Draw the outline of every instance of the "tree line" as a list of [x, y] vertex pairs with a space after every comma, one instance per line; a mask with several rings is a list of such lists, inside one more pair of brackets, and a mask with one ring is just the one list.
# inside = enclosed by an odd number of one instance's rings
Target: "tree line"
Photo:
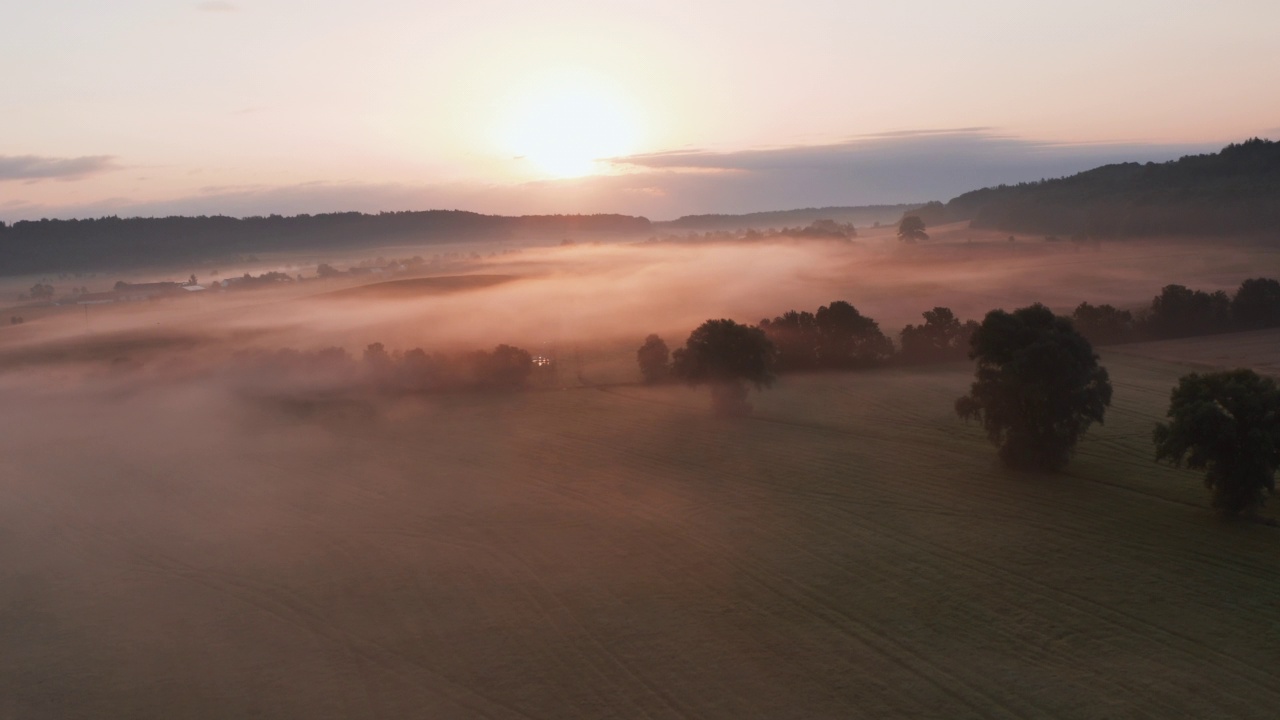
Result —
[[402, 239], [424, 242], [499, 240], [521, 237], [543, 238], [575, 233], [610, 234], [637, 234], [649, 232], [651, 222], [647, 218], [610, 214], [583, 215], [497, 216], [454, 210], [366, 213], [351, 212], [288, 216], [275, 215], [240, 218], [216, 216], [146, 218], [48, 219], [0, 224], [0, 275], [5, 275], [214, 261], [241, 254], [374, 245]]
[[1236, 331], [1280, 327], [1280, 282], [1270, 278], [1246, 279], [1230, 297], [1225, 291], [1205, 292], [1174, 284], [1165, 286], [1149, 305], [1136, 314], [1107, 305], [1094, 306], [1084, 302], [1074, 310], [1072, 317], [1076, 328], [1096, 344], [1104, 345], [1147, 340], [1171, 339]]
[[[1018, 469], [1054, 472], [1065, 465], [1091, 424], [1103, 422], [1114, 390], [1089, 337], [1078, 328], [1073, 318], [1093, 319], [1092, 332], [1113, 327], [1115, 309], [1103, 310], [1083, 303], [1071, 317], [1059, 316], [1039, 303], [1010, 312], [992, 309], [981, 322], [962, 322], [946, 307], [924, 312], [925, 323], [904, 327], [898, 359], [921, 362], [966, 356], [975, 362], [975, 379], [968, 393], [956, 400], [954, 410], [962, 419], [980, 422], [1004, 465]], [[821, 369], [849, 369], [883, 364], [895, 356], [893, 344], [872, 320], [845, 301], [836, 301], [812, 313], [791, 311], [753, 327], [725, 319], [710, 319], [691, 332], [684, 346], [671, 351], [661, 336], [649, 335], [636, 354], [644, 381], [654, 383], [669, 379], [710, 387], [714, 411], [727, 415], [750, 414], [749, 387], [759, 390], [772, 386], [780, 372]], [[1172, 392], [1167, 419], [1153, 430], [1157, 459], [1205, 471], [1204, 482], [1211, 491], [1214, 507], [1226, 515], [1252, 514], [1274, 490], [1274, 472], [1280, 464], [1280, 391], [1273, 380], [1242, 369], [1229, 372], [1185, 375]], [[1206, 294], [1166, 285], [1142, 326], [1166, 333], [1280, 326], [1280, 283], [1269, 279], [1246, 280], [1231, 300], [1223, 293]], [[1205, 306], [1224, 306], [1228, 314], [1204, 316]], [[1119, 333], [1103, 336], [1118, 342], [1132, 337]], [[1216, 322], [1195, 323], [1209, 316]]]
[[245, 372], [272, 385], [294, 382], [364, 388], [380, 392], [513, 391], [523, 388], [538, 371], [548, 367], [547, 360], [533, 357], [527, 350], [502, 343], [493, 349], [453, 353], [429, 352], [417, 347], [406, 351], [388, 351], [382, 343], [371, 343], [358, 358], [339, 346], [304, 352], [288, 348], [271, 351], [259, 349], [238, 352], [233, 358], [233, 372]]

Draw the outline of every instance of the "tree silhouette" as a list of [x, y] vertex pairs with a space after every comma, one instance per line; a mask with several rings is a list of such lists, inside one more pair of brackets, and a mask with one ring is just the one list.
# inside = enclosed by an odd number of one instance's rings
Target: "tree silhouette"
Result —
[[929, 237], [925, 230], [925, 223], [918, 215], [907, 215], [902, 218], [899, 224], [897, 235], [899, 240], [908, 243], [914, 243], [918, 241], [927, 241]]
[[1275, 490], [1274, 474], [1280, 461], [1280, 391], [1272, 379], [1259, 376], [1253, 370], [1239, 369], [1234, 371], [1184, 376], [1172, 392], [1167, 423], [1158, 424], [1153, 433], [1157, 458], [1205, 472], [1205, 484], [1211, 490], [1213, 507], [1228, 516], [1253, 511], [1262, 505], [1266, 496]]
[[670, 373], [670, 352], [666, 343], [657, 334], [650, 334], [642, 345], [637, 351], [637, 359], [644, 382], [652, 384], [666, 379]]
[[771, 386], [776, 377], [774, 372], [776, 352], [774, 345], [759, 328], [742, 325], [727, 319], [707, 321], [691, 333], [684, 347], [676, 350], [673, 355], [672, 374], [693, 386], [708, 383], [711, 387], [713, 406], [719, 414], [743, 415], [751, 413], [751, 406], [746, 400], [748, 393], [747, 383], [759, 389]]
[[1154, 338], [1177, 338], [1224, 332], [1230, 329], [1230, 300], [1223, 291], [1208, 293], [1173, 284], [1162, 288], [1161, 294], [1153, 299], [1144, 326], [1148, 335]]
[[878, 323], [862, 314], [846, 301], [836, 301], [827, 306], [820, 307], [815, 317], [815, 323], [818, 333], [818, 360], [824, 366], [834, 368], [856, 367], [874, 365], [891, 357], [893, 353], [893, 344], [879, 329]]
[[1095, 306], [1083, 301], [1074, 311], [1072, 317], [1074, 327], [1092, 343], [1096, 345], [1104, 345], [1128, 342], [1134, 339], [1134, 320], [1130, 311], [1121, 311], [1108, 304]]
[[972, 336], [970, 356], [977, 361], [976, 377], [969, 394], [956, 400], [955, 410], [963, 419], [980, 419], [991, 442], [1000, 446], [1000, 457], [1008, 467], [1054, 471], [1066, 463], [1079, 439], [1093, 422], [1102, 422], [1113, 391], [1105, 368], [1101, 368], [1089, 342], [1073, 329], [1069, 319], [1057, 317], [1040, 303], [1010, 313], [993, 309]]
[[493, 351], [486, 353], [482, 351], [476, 354], [476, 376], [478, 384], [483, 387], [506, 390], [514, 390], [523, 386], [534, 369], [531, 354], [523, 349], [501, 343]]
[[961, 359], [968, 353], [970, 337], [979, 325], [976, 321], [961, 322], [948, 307], [936, 307], [921, 314], [926, 321], [920, 326], [908, 325], [900, 332], [901, 346], [901, 359], [907, 362], [932, 362]]
[[1280, 326], [1280, 282], [1269, 278], [1247, 279], [1241, 284], [1231, 302], [1231, 317], [1235, 326], [1244, 329], [1254, 329]]
[[777, 369], [781, 372], [814, 369], [818, 364], [819, 333], [815, 315], [809, 312], [798, 312], [791, 310], [772, 320], [761, 320], [760, 327], [777, 349]]

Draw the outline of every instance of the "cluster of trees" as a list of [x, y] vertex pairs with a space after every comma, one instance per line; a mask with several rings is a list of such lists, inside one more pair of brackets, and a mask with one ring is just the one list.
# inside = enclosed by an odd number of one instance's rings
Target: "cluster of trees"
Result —
[[[637, 361], [646, 384], [678, 379], [694, 384], [711, 383], [716, 410], [736, 415], [750, 410], [745, 401], [747, 384], [768, 388], [778, 373], [818, 370], [860, 369], [881, 365], [891, 360], [909, 363], [936, 362], [963, 359], [968, 352], [970, 337], [979, 325], [974, 321], [961, 322], [949, 308], [937, 307], [923, 313], [924, 323], [906, 326], [900, 333], [901, 350], [896, 350], [893, 341], [881, 331], [878, 322], [862, 314], [847, 301], [835, 301], [812, 312], [790, 310], [772, 319], [762, 319], [758, 326], [741, 325], [730, 320], [711, 320], [693, 331], [683, 347], [673, 352], [659, 335], [649, 335], [637, 352]], [[737, 377], [743, 382], [730, 382], [726, 377]]]
[[19, 300], [24, 300], [28, 298], [35, 301], [46, 301], [51, 300], [54, 296], [55, 290], [52, 285], [45, 283], [37, 283], [24, 295], [20, 295]]
[[637, 352], [637, 359], [646, 382], [658, 382], [672, 377], [694, 386], [706, 384], [711, 388], [713, 407], [717, 413], [729, 415], [745, 415], [751, 412], [751, 404], [747, 400], [749, 384], [758, 390], [772, 385], [776, 378], [778, 355], [776, 347], [760, 328], [740, 324], [728, 319], [706, 321], [691, 333], [684, 346], [672, 352], [661, 338], [655, 334], [649, 336]]
[[[1109, 376], [1089, 340], [1066, 318], [1036, 304], [1010, 312], [993, 309], [981, 323], [961, 323], [944, 307], [925, 313], [926, 323], [904, 329], [904, 337], [924, 355], [948, 355], [963, 347], [975, 362], [975, 378], [968, 393], [955, 401], [955, 411], [961, 418], [980, 422], [1004, 464], [1014, 468], [1050, 472], [1064, 467], [1092, 423], [1103, 423], [1114, 393]], [[1275, 489], [1274, 474], [1280, 463], [1280, 391], [1274, 381], [1246, 369], [1183, 377], [1172, 394], [1167, 423], [1159, 423], [1153, 432], [1157, 458], [1203, 471], [1216, 508], [1228, 516], [1254, 512]], [[836, 302], [815, 314], [791, 312], [755, 328], [726, 319], [709, 320], [692, 332], [684, 346], [672, 352], [658, 335], [650, 335], [636, 353], [646, 383], [673, 378], [694, 385], [710, 385], [714, 410], [727, 415], [750, 414], [749, 387], [771, 387], [783, 365], [784, 348], [792, 348], [791, 367], [819, 367], [822, 359], [838, 349], [839, 367], [851, 367], [852, 347], [884, 338], [873, 321], [862, 317], [848, 303]], [[830, 318], [834, 306], [841, 323], [824, 325], [818, 318]], [[840, 335], [832, 338], [832, 327], [840, 328]]]
[[961, 322], [948, 307], [936, 307], [923, 313], [924, 322], [918, 325], [909, 324], [900, 331], [898, 347], [883, 333], [875, 320], [862, 314], [847, 301], [836, 301], [813, 312], [791, 310], [771, 320], [763, 319], [758, 326], [774, 344], [778, 354], [777, 367], [780, 372], [826, 369], [862, 368], [880, 365], [892, 360], [907, 363], [937, 362], [964, 359], [968, 352], [969, 338], [979, 324], [972, 320]]
[[1280, 143], [1257, 138], [1226, 146], [1220, 153], [1191, 156], [1164, 163], [1125, 163], [1104, 166], [1068, 177], [978, 190], [963, 194], [949, 201], [943, 209], [931, 209], [932, 216], [948, 220], [970, 219], [973, 227], [1040, 234], [1083, 234], [1095, 237], [1159, 235], [1217, 235], [1270, 232], [1280, 228], [1280, 205], [1274, 199], [1280, 195]]
[[759, 389], [770, 386], [778, 373], [814, 370], [856, 369], [876, 366], [896, 358], [906, 362], [926, 362], [959, 359], [967, 352], [969, 338], [978, 324], [972, 321], [963, 324], [949, 309], [940, 307], [923, 313], [925, 323], [905, 327], [902, 332], [902, 352], [896, 352], [893, 341], [881, 331], [876, 321], [862, 314], [847, 301], [836, 301], [818, 308], [816, 313], [792, 310], [756, 326], [743, 325], [727, 319], [709, 320], [691, 333], [684, 346], [673, 352], [659, 335], [649, 335], [637, 352], [637, 361], [646, 384], [675, 379], [695, 385], [710, 384], [716, 411], [728, 414], [745, 414], [751, 410], [746, 400], [749, 384]]
[[847, 301], [835, 301], [818, 309], [816, 313], [789, 311], [771, 320], [763, 319], [758, 327], [776, 348], [778, 370], [785, 372], [818, 369], [833, 369], [866, 367], [880, 364], [893, 355], [894, 349], [892, 341], [881, 331], [877, 322], [861, 313]]
[[[320, 263], [316, 269], [316, 276], [323, 279], [333, 277], [367, 275], [375, 272], [396, 273], [408, 272], [418, 270], [427, 265], [427, 260], [420, 256], [415, 255], [411, 257], [389, 260], [381, 257], [371, 260], [365, 260], [351, 266], [346, 270], [340, 270], [327, 263]], [[438, 253], [433, 260], [433, 264], [440, 264], [441, 257]], [[471, 253], [473, 259], [480, 259], [479, 254]]]
[[[256, 276], [246, 273], [236, 278], [228, 278], [226, 288], [239, 290], [250, 289], [257, 289], [274, 286], [286, 283], [292, 283], [299, 279], [282, 272], [274, 271], [269, 271]], [[222, 287], [221, 283], [216, 282], [210, 285], [210, 289], [217, 289]], [[192, 275], [190, 284], [194, 285], [195, 276]]]
[[682, 235], [672, 234], [649, 238], [649, 242], [684, 243], [732, 242], [772, 240], [789, 238], [846, 241], [852, 240], [858, 236], [855, 226], [850, 223], [843, 223], [830, 219], [818, 219], [805, 226], [760, 229], [752, 228], [732, 230], [711, 230], [701, 233], [690, 231]]
[[1136, 315], [1126, 310], [1119, 310], [1109, 305], [1094, 306], [1084, 302], [1075, 309], [1072, 318], [1078, 330], [1096, 344], [1103, 345], [1145, 340], [1169, 339], [1244, 330], [1280, 327], [1280, 281], [1268, 278], [1246, 279], [1231, 297], [1222, 291], [1208, 292], [1193, 290], [1181, 285], [1166, 285], [1146, 308]]
[[433, 210], [420, 212], [344, 213], [236, 218], [221, 216], [146, 218], [119, 218], [19, 221], [9, 225], [0, 224], [0, 276], [74, 269], [142, 266], [206, 261], [238, 254], [382, 244], [411, 237], [415, 242], [506, 239], [517, 237], [548, 237], [575, 233], [640, 235], [651, 230], [647, 218], [608, 214], [505, 217], [452, 210]]
[[384, 392], [439, 392], [469, 390], [511, 391], [523, 388], [539, 368], [530, 353], [518, 347], [502, 344], [489, 351], [482, 350], [460, 353], [429, 353], [420, 348], [403, 351], [388, 351], [382, 343], [374, 343], [367, 346], [359, 358], [354, 357], [343, 348], [334, 347], [313, 351], [301, 351], [293, 349], [244, 351], [235, 356], [235, 367], [271, 383], [301, 382], [345, 386], [361, 386]]
[[917, 206], [907, 204], [810, 208], [782, 211], [769, 211], [734, 215], [718, 214], [688, 215], [672, 221], [654, 222], [653, 227], [659, 230], [690, 231], [738, 231], [750, 229], [762, 230], [769, 228], [800, 226], [824, 220], [844, 225], [856, 225], [867, 226], [890, 222]]
[[778, 234], [784, 236], [801, 238], [847, 240], [857, 238], [857, 231], [852, 223], [839, 223], [830, 219], [818, 219], [806, 226], [789, 228], [785, 226]]

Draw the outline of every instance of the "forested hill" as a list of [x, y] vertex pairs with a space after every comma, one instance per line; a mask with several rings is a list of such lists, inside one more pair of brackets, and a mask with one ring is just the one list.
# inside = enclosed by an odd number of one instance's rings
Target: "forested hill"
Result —
[[235, 218], [231, 217], [101, 218], [97, 219], [20, 221], [7, 226], [0, 222], [0, 275], [144, 266], [210, 261], [233, 256], [276, 251], [351, 248], [396, 242], [439, 242], [525, 238], [557, 239], [587, 234], [606, 235], [640, 234], [650, 231], [647, 218], [618, 215], [493, 216], [454, 210], [366, 214], [354, 212], [311, 215]]
[[1125, 163], [1105, 166], [1064, 178], [975, 190], [950, 200], [938, 220], [971, 220], [974, 227], [1018, 232], [1069, 235], [1110, 236], [1247, 234], [1280, 232], [1280, 142], [1256, 139], [1228, 146], [1216, 154], [1190, 156], [1164, 163]]

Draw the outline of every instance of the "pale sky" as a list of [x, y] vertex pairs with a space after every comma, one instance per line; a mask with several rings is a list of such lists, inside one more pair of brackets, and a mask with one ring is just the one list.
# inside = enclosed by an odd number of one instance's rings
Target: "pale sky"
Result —
[[250, 0], [45, 0], [6, 3], [0, 47], [0, 219], [170, 214], [247, 214], [459, 208], [494, 213], [623, 212], [663, 219], [694, 212], [728, 212], [941, 199], [987, 184], [1037, 179], [1122, 160], [1164, 160], [1256, 136], [1280, 138], [1280, 3], [1275, 0], [1151, 0], [836, 2], [525, 0], [416, 1]]

